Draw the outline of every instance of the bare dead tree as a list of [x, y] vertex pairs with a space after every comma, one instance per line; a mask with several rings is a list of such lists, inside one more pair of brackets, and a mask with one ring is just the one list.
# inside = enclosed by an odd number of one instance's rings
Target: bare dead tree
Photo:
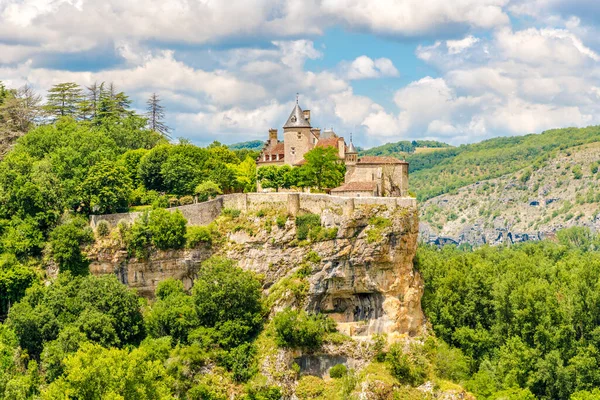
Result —
[[165, 137], [170, 138], [170, 128], [166, 125], [164, 121], [165, 115], [164, 108], [161, 103], [159, 96], [154, 92], [150, 97], [147, 102], [147, 110], [146, 115], [148, 122], [148, 126], [151, 130], [159, 133]]

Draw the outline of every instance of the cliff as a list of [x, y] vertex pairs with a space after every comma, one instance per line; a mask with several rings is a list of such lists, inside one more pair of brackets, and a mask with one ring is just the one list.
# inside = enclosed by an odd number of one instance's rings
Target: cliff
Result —
[[600, 217], [597, 209], [600, 199], [598, 163], [600, 143], [591, 143], [581, 146], [568, 148], [554, 153], [545, 160], [522, 169], [493, 179], [483, 180], [461, 188], [454, 192], [435, 197], [422, 203], [420, 208], [421, 218], [420, 235], [423, 242], [440, 245], [449, 244], [479, 246], [485, 244], [513, 243], [554, 237], [558, 230], [575, 226], [587, 227], [596, 232], [600, 230]]
[[[379, 333], [416, 334], [421, 331], [424, 319], [420, 303], [423, 287], [421, 276], [413, 268], [418, 232], [418, 214], [414, 199], [349, 199], [322, 195], [266, 194], [224, 196], [212, 202], [188, 206], [183, 211], [189, 220], [209, 223], [214, 237], [211, 244], [202, 244], [195, 248], [172, 251], [154, 251], [147, 260], [130, 258], [120, 244], [117, 235], [97, 242], [89, 254], [92, 274], [116, 273], [123, 282], [136, 289], [144, 296], [151, 298], [158, 282], [169, 277], [180, 279], [190, 288], [202, 261], [214, 255], [221, 255], [238, 261], [240, 266], [261, 275], [268, 304], [275, 310], [289, 305], [329, 314], [338, 324], [339, 330], [354, 337]], [[135, 215], [92, 217], [92, 225], [103, 219], [115, 224], [118, 219], [131, 221]], [[320, 215], [315, 223], [308, 216]]]

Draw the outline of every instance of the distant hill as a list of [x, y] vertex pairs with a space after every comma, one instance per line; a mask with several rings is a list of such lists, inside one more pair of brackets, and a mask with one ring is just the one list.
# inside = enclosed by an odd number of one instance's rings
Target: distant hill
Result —
[[600, 142], [600, 125], [584, 128], [570, 128], [550, 130], [539, 134], [531, 134], [523, 136], [501, 137], [458, 147], [441, 149], [437, 152], [408, 154], [405, 159], [410, 163], [410, 188], [420, 201], [426, 200], [447, 193], [452, 192], [461, 187], [480, 181], [498, 177], [521, 170], [526, 167], [539, 168], [542, 163], [556, 156], [559, 151], [589, 143]]
[[264, 145], [264, 141], [256, 140], [252, 140], [254, 141], [250, 141], [235, 143], [228, 146], [231, 150], [260, 150], [262, 149]]
[[450, 148], [451, 146], [445, 143], [436, 141], [426, 140], [419, 140], [415, 141], [401, 141], [393, 143], [389, 143], [366, 150], [359, 150], [360, 155], [379, 156], [393, 156], [401, 158], [405, 155], [415, 153], [424, 153], [445, 148]]
[[458, 243], [479, 244], [538, 239], [552, 235], [561, 228], [573, 226], [586, 226], [600, 231], [600, 125], [578, 129], [574, 128], [558, 129], [525, 136], [497, 138], [474, 144], [443, 150], [429, 154], [416, 154], [406, 157], [410, 164], [410, 189], [420, 199], [421, 233], [426, 241], [439, 237], [451, 238]]

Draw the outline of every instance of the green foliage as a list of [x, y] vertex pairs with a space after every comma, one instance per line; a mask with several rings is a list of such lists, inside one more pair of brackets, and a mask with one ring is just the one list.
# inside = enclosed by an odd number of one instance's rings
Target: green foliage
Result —
[[185, 244], [186, 225], [187, 221], [179, 210], [172, 212], [162, 209], [157, 209], [150, 212], [148, 220], [148, 229], [151, 235], [151, 243], [157, 248], [162, 250], [182, 248]]
[[580, 179], [584, 176], [583, 175], [582, 169], [580, 165], [575, 165], [572, 169], [572, 171], [574, 179]]
[[127, 211], [128, 203], [131, 191], [131, 186], [132, 182], [126, 169], [116, 164], [112, 161], [102, 161], [91, 167], [87, 175], [80, 188], [83, 201], [83, 209], [89, 213], [102, 214], [113, 213]]
[[[559, 233], [559, 244], [550, 242], [528, 243], [508, 248], [481, 248], [474, 251], [462, 251], [448, 246], [440, 250], [424, 246], [418, 250], [415, 266], [422, 272], [425, 283], [423, 306], [436, 335], [452, 346], [458, 347], [467, 358], [442, 346], [438, 348], [436, 367], [437, 374], [459, 380], [464, 378], [465, 364], [473, 375], [466, 385], [478, 395], [490, 398], [500, 398], [514, 388], [521, 388], [516, 398], [550, 398], [565, 399], [577, 391], [588, 390], [600, 384], [597, 327], [598, 315], [596, 307], [590, 304], [598, 304], [600, 257], [594, 244], [597, 239], [584, 229], [572, 229]], [[456, 371], [451, 365], [461, 367]]]
[[108, 222], [103, 220], [101, 222], [100, 220], [96, 227], [96, 233], [99, 237], [103, 238], [108, 236], [110, 232], [110, 226]]
[[44, 343], [57, 339], [63, 330], [71, 326], [85, 334], [88, 340], [113, 346], [120, 346], [139, 343], [145, 333], [137, 297], [134, 292], [128, 289], [113, 276], [95, 277], [75, 277], [65, 272], [50, 285], [45, 287], [35, 286], [29, 289], [25, 297], [11, 308], [7, 323], [16, 333], [20, 346], [32, 356], [38, 358], [42, 352]]
[[321, 220], [320, 215], [316, 214], [304, 214], [296, 217], [296, 236], [298, 240], [306, 240], [309, 236], [310, 232], [317, 228], [321, 228]]
[[240, 150], [244, 149], [255, 150], [259, 151], [263, 148], [264, 144], [264, 142], [260, 140], [253, 140], [255, 141], [250, 141], [235, 143], [228, 146], [230, 149], [235, 150]]
[[412, 354], [406, 354], [400, 344], [393, 344], [390, 348], [386, 356], [386, 361], [390, 370], [390, 372], [399, 382], [413, 386], [417, 386], [423, 383], [427, 375], [426, 366], [422, 358], [416, 357]]
[[263, 188], [272, 188], [277, 191], [281, 188], [290, 188], [289, 181], [287, 178], [292, 168], [288, 165], [279, 166], [271, 165], [263, 167], [257, 169], [257, 179], [260, 183]]
[[197, 247], [200, 243], [205, 243], [210, 245], [212, 242], [214, 233], [210, 226], [191, 226], [187, 228], [186, 239], [186, 246], [189, 248], [193, 248]]
[[345, 164], [340, 162], [337, 148], [331, 147], [316, 147], [303, 155], [306, 162], [302, 167], [302, 175], [306, 186], [316, 187], [317, 189], [334, 188], [340, 186], [343, 182], [346, 169]]
[[450, 148], [450, 145], [441, 142], [428, 140], [418, 140], [416, 141], [401, 141], [393, 143], [389, 143], [362, 151], [360, 151], [360, 155], [381, 156], [397, 156], [403, 153], [414, 153], [416, 148], [430, 148], [434, 149], [445, 148]]
[[329, 376], [332, 378], [341, 378], [347, 375], [348, 371], [347, 367], [343, 364], [338, 364], [330, 368], [329, 372]]
[[295, 348], [300, 348], [310, 350], [315, 350], [321, 347], [326, 333], [332, 332], [336, 332], [335, 322], [329, 318], [319, 314], [309, 314], [304, 311], [293, 310], [289, 308], [276, 314], [273, 320], [276, 332], [276, 340], [278, 345], [282, 347]]
[[20, 263], [14, 255], [8, 254], [2, 254], [0, 257], [0, 315], [6, 315], [10, 307], [24, 296], [27, 288], [39, 280], [33, 269]]
[[172, 399], [170, 388], [172, 381], [161, 362], [150, 360], [144, 349], [135, 349], [130, 352], [124, 349], [106, 349], [94, 344], [84, 344], [77, 352], [65, 359], [65, 373], [52, 383], [48, 387], [42, 394], [42, 399], [64, 399], [65, 392], [74, 398], [98, 399], [103, 398], [118, 399]]
[[287, 221], [287, 217], [282, 215], [278, 215], [276, 219], [276, 223], [279, 229], [283, 229], [285, 226]]
[[194, 193], [198, 196], [198, 201], [204, 202], [217, 196], [222, 194], [221, 188], [215, 183], [211, 181], [206, 181], [196, 186]]
[[241, 211], [237, 209], [224, 208], [223, 210], [222, 208], [221, 215], [223, 216], [234, 219], [239, 217], [241, 215]]
[[64, 223], [55, 228], [50, 235], [50, 247], [53, 259], [58, 265], [61, 272], [69, 271], [74, 275], [84, 275], [88, 274], [89, 259], [81, 252], [81, 245], [93, 242], [94, 238], [93, 231], [88, 225], [86, 220], [80, 217], [75, 217], [69, 219]]
[[550, 130], [539, 134], [533, 134], [522, 136], [496, 138], [477, 143], [425, 153], [407, 155], [406, 159], [410, 164], [411, 189], [417, 193], [417, 200], [422, 201], [473, 183], [513, 173], [527, 167], [539, 165], [546, 160], [556, 155], [559, 150], [572, 148], [583, 144], [596, 142], [600, 141], [600, 126], [592, 126], [584, 128], [570, 128]]
[[370, 217], [369, 222], [370, 227], [367, 233], [367, 240], [370, 244], [378, 241], [382, 239], [383, 232], [388, 228], [392, 226], [392, 221], [386, 218], [380, 216]]
[[217, 343], [226, 349], [236, 347], [256, 335], [262, 325], [263, 313], [260, 282], [256, 279], [252, 273], [245, 271], [235, 265], [232, 261], [222, 258], [213, 257], [203, 263], [200, 269], [192, 291], [200, 325], [214, 331], [214, 337]]

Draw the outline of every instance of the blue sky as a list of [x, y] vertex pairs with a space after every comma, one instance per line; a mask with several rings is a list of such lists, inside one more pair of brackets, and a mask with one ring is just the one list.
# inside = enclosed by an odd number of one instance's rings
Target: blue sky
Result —
[[130, 96], [140, 110], [148, 96], [155, 91], [163, 100], [174, 137], [184, 137], [202, 145], [217, 140], [227, 143], [265, 138], [269, 128], [282, 128], [299, 91], [301, 107], [311, 109], [313, 124], [347, 136], [353, 131], [356, 144], [367, 147], [400, 140], [434, 139], [456, 144], [478, 141], [494, 136], [519, 135], [558, 127], [600, 124], [600, 36], [598, 31], [600, 2], [588, 0], [367, 0], [147, 0], [0, 0], [0, 80], [13, 88], [27, 83], [43, 94], [51, 85], [70, 80], [85, 85], [101, 81], [112, 82]]

